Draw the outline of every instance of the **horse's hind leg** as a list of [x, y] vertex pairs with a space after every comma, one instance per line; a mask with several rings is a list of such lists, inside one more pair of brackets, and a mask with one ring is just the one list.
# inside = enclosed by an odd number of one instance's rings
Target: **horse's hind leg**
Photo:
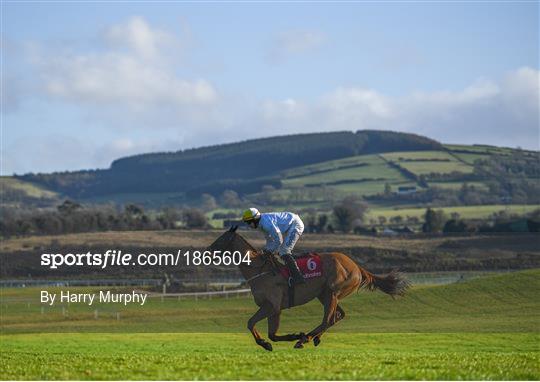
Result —
[[265, 349], [265, 350], [272, 351], [272, 345], [268, 342], [262, 338], [262, 337], [259, 333], [255, 328], [256, 323], [267, 317], [272, 313], [272, 309], [270, 304], [264, 304], [248, 321], [248, 328], [252, 334], [254, 338], [256, 343]]
[[337, 298], [334, 292], [328, 289], [321, 294], [320, 299], [323, 304], [324, 308], [324, 312], [323, 316], [322, 323], [297, 342], [294, 347], [297, 348], [303, 348], [303, 344], [308, 342], [315, 337], [319, 337], [323, 332], [335, 322], [334, 319], [336, 313], [337, 303]]
[[268, 317], [268, 333], [270, 340], [275, 342], [282, 341], [293, 341], [298, 340], [304, 337], [305, 335], [304, 333], [294, 334], [280, 335], [276, 335], [279, 328], [280, 318], [280, 312], [275, 314]]
[[[330, 325], [324, 330], [326, 331], [327, 330], [345, 317], [345, 313], [344, 311], [339, 304], [336, 307], [335, 315], [330, 323]], [[321, 343], [320, 339], [324, 331], [313, 337], [313, 342], [315, 346], [317, 346]]]

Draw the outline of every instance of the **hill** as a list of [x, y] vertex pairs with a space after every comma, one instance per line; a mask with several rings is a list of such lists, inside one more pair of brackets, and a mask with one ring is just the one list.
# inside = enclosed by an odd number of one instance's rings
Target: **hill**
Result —
[[[540, 159], [539, 152], [481, 145], [444, 145], [428, 138], [410, 134], [382, 131], [357, 131], [291, 135], [267, 138], [166, 153], [143, 154], [115, 160], [109, 169], [45, 174], [29, 174], [15, 178], [10, 181], [47, 191], [55, 198], [37, 200], [28, 195], [23, 204], [28, 206], [57, 205], [59, 197], [75, 199], [84, 203], [138, 204], [148, 209], [158, 209], [164, 206], [195, 206], [203, 208], [216, 226], [221, 226], [223, 217], [213, 218], [214, 213], [236, 216], [240, 207], [251, 204], [267, 209], [293, 209], [301, 212], [310, 211], [328, 212], [338, 202], [350, 194], [366, 199], [372, 209], [405, 208], [480, 206], [494, 206], [489, 211], [498, 212], [502, 205], [540, 205]], [[9, 198], [22, 192], [4, 193], [4, 205], [21, 205], [21, 197]], [[232, 202], [225, 197], [227, 191], [235, 191]], [[215, 199], [205, 204], [204, 194], [212, 195]]]
[[45, 174], [27, 174], [19, 178], [41, 185], [49, 189], [74, 198], [83, 198], [126, 193], [164, 193], [169, 192], [182, 193], [186, 198], [197, 197], [203, 192], [217, 194], [227, 189], [231, 189], [243, 194], [259, 191], [263, 185], [281, 186], [279, 172], [291, 168], [358, 155], [399, 151], [414, 151], [443, 149], [439, 143], [428, 138], [412, 134], [382, 131], [365, 131], [351, 132], [340, 132], [293, 135], [251, 140], [235, 143], [205, 147], [168, 153], [143, 154], [119, 159], [113, 162], [110, 168], [105, 170], [85, 171]]

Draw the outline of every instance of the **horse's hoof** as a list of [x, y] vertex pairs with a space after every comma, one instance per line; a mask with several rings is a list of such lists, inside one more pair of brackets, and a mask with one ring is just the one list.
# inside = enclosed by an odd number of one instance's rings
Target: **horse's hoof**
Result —
[[320, 337], [315, 337], [313, 340], [314, 346], [318, 346], [320, 343], [321, 342]]
[[256, 341], [257, 344], [262, 347], [266, 350], [268, 351], [272, 351], [273, 350], [272, 345], [268, 342], [262, 339], [260, 339]]
[[294, 348], [299, 349], [300, 349], [304, 348], [303, 343], [299, 341], [300, 342], [297, 342], [294, 346]]

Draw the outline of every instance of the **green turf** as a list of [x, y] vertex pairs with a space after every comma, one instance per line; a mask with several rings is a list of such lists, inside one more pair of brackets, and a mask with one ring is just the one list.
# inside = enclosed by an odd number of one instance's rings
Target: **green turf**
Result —
[[[303, 350], [293, 349], [291, 343], [274, 343], [274, 352], [270, 353], [255, 345], [245, 327], [247, 319], [257, 309], [250, 298], [202, 300], [153, 299], [144, 307], [103, 306], [89, 307], [71, 304], [64, 318], [59, 307], [45, 309], [42, 315], [36, 302], [36, 288], [4, 289], [2, 295], [1, 375], [5, 379], [495, 379], [539, 379], [540, 269], [481, 277], [457, 284], [414, 287], [407, 297], [394, 300], [379, 292], [355, 294], [342, 302], [347, 317], [326, 333], [317, 349], [310, 344]], [[314, 302], [285, 312], [282, 319], [281, 332], [306, 331], [318, 324], [321, 316], [321, 305]], [[262, 321], [258, 326], [265, 336], [266, 326]], [[92, 314], [95, 308], [101, 311], [97, 320]]]
[[320, 346], [316, 348], [310, 345], [303, 349], [292, 349], [292, 343], [281, 343], [274, 346], [274, 352], [270, 353], [254, 345], [251, 338], [247, 334], [162, 333], [158, 334], [72, 334], [56, 336], [50, 334], [6, 336], [1, 346], [9, 351], [2, 352], [2, 379], [162, 379], [254, 379], [258, 380], [315, 379], [367, 379], [371, 380], [392, 379], [468, 379], [479, 380], [483, 379], [506, 380], [524, 379], [535, 380], [539, 378], [538, 335], [517, 333], [482, 334], [335, 334], [324, 337]]

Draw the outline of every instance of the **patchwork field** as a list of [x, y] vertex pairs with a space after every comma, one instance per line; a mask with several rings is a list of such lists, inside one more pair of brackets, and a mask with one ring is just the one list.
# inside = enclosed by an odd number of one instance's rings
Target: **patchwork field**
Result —
[[437, 173], [444, 174], [453, 172], [470, 173], [473, 171], [473, 167], [467, 164], [462, 162], [449, 153], [441, 151], [422, 151], [418, 152], [398, 152], [380, 155], [388, 161], [393, 163], [405, 169], [418, 176], [433, 173]]
[[[506, 211], [511, 214], [517, 214], [522, 215], [533, 211], [540, 208], [540, 205], [481, 205], [479, 206], [466, 206], [446, 207], [434, 208], [437, 210], [441, 209], [448, 215], [454, 213], [458, 213], [462, 219], [480, 219], [489, 217], [491, 214], [502, 211]], [[410, 216], [414, 216], [422, 219], [426, 210], [425, 208], [401, 208], [392, 207], [388, 208], [373, 208], [368, 211], [368, 218], [375, 218], [378, 216], [384, 216], [388, 218], [399, 215], [403, 217]]]

